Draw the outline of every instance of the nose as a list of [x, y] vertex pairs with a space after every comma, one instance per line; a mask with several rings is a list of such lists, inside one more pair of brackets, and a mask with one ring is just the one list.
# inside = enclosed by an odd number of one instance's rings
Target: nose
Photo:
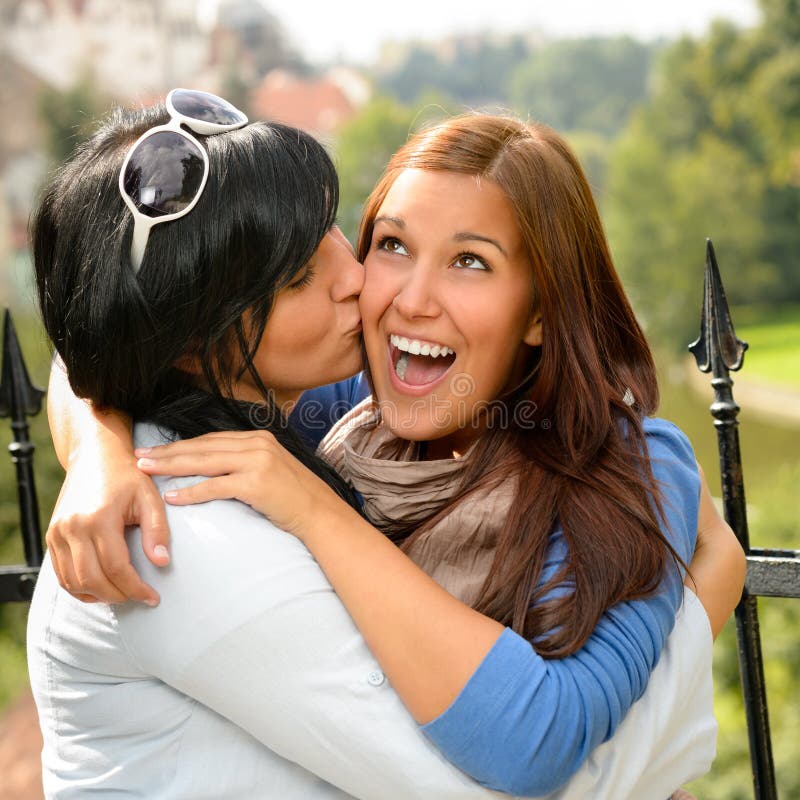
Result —
[[431, 270], [427, 270], [423, 264], [418, 262], [404, 274], [402, 283], [399, 287], [392, 301], [393, 307], [403, 316], [408, 319], [423, 317], [436, 317], [440, 311], [440, 306], [436, 298], [433, 283], [435, 279]]
[[355, 257], [346, 239], [344, 243], [337, 242], [337, 267], [336, 278], [331, 287], [331, 297], [334, 302], [343, 302], [351, 298], [357, 299], [363, 287], [364, 279], [364, 267]]

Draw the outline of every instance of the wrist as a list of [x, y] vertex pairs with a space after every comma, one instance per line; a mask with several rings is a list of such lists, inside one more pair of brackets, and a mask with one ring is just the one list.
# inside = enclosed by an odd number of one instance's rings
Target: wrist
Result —
[[77, 461], [95, 461], [107, 465], [107, 469], [116, 466], [136, 466], [136, 460], [131, 439], [125, 440], [109, 432], [103, 432], [96, 430], [95, 435], [87, 439], [80, 439], [70, 452], [67, 461], [67, 469], [71, 468]]
[[324, 496], [315, 498], [313, 503], [309, 504], [302, 516], [298, 519], [291, 532], [313, 553], [320, 539], [328, 541], [335, 537], [337, 530], [350, 529], [362, 519], [357, 512], [335, 494], [331, 489]]

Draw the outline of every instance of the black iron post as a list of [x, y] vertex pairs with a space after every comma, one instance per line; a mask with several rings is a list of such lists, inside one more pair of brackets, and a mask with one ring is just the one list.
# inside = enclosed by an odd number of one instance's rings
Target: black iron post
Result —
[[38, 571], [43, 559], [42, 539], [33, 469], [33, 459], [35, 444], [30, 440], [27, 416], [36, 414], [40, 411], [44, 392], [31, 383], [22, 355], [10, 312], [5, 309], [2, 375], [0, 382], [0, 417], [11, 417], [13, 439], [8, 449], [15, 464], [21, 527], [26, 565], [2, 570], [6, 579], [3, 594], [7, 594], [8, 586], [13, 596], [15, 587], [18, 597], [3, 597], [3, 599], [30, 599]]
[[[710, 408], [718, 438], [722, 492], [725, 518], [736, 534], [746, 554], [750, 552], [737, 417], [740, 410], [733, 397], [729, 372], [741, 369], [747, 344], [737, 338], [731, 318], [711, 239], [707, 243], [705, 276], [700, 337], [688, 347], [702, 372], [711, 372], [715, 399]], [[758, 800], [777, 800], [758, 618], [757, 598], [745, 589], [735, 612], [739, 661], [748, 730], [755, 795]]]

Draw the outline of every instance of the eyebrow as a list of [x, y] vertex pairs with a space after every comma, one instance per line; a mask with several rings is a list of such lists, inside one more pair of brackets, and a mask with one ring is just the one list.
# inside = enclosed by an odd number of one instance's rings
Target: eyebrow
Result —
[[[504, 247], [495, 239], [473, 232], [466, 231], [460, 232], [454, 235], [453, 240], [457, 242], [474, 241], [481, 241], [493, 245], [508, 259], [508, 254]], [[405, 221], [400, 218], [395, 216], [383, 215], [375, 218], [373, 222], [373, 226], [381, 222], [390, 223], [404, 230], [406, 226]]]
[[386, 222], [391, 223], [404, 230], [406, 226], [404, 220], [398, 217], [391, 216], [385, 215], [377, 216], [373, 221], [373, 226], [381, 222]]
[[501, 244], [495, 239], [472, 232], [459, 232], [453, 237], [455, 241], [459, 242], [468, 241], [481, 241], [493, 245], [508, 259], [508, 254]]

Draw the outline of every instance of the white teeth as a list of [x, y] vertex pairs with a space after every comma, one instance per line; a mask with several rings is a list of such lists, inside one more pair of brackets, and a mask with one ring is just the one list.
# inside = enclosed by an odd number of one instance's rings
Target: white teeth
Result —
[[409, 353], [403, 352], [400, 357], [395, 367], [396, 373], [400, 379], [404, 381], [409, 359], [407, 354]]
[[390, 344], [404, 353], [434, 357], [443, 356], [447, 356], [455, 353], [452, 349], [444, 345], [434, 344], [415, 339], [410, 339], [394, 334], [390, 334]]

